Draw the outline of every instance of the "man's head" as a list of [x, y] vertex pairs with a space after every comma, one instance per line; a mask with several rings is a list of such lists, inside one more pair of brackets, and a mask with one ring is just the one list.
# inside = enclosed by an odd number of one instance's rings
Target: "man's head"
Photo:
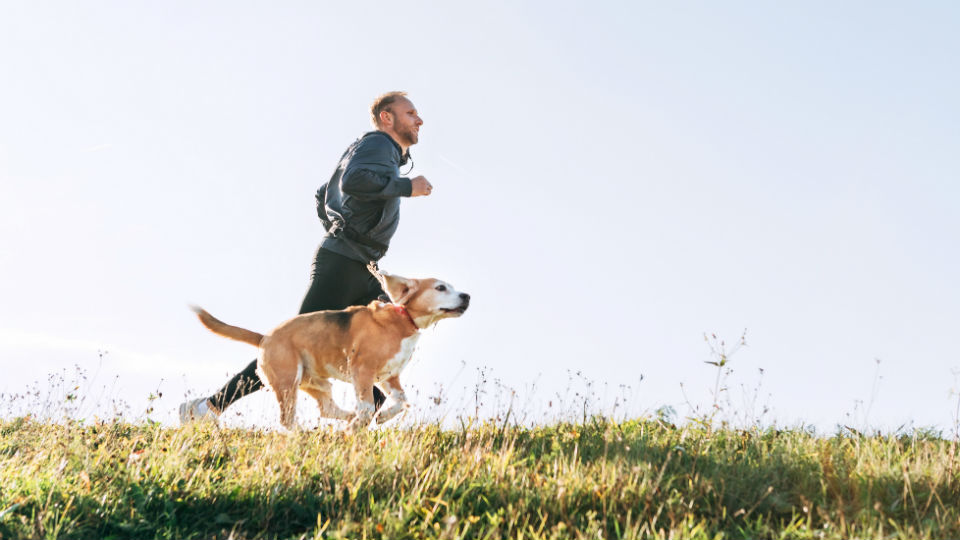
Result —
[[423, 123], [411, 101], [407, 98], [405, 92], [396, 91], [383, 94], [377, 97], [371, 106], [371, 119], [375, 128], [386, 133], [399, 143], [404, 150], [417, 143], [419, 128]]

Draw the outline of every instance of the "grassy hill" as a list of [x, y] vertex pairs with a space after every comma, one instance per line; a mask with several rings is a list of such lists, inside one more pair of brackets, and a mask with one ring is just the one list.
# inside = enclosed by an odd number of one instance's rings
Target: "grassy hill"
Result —
[[681, 428], [655, 419], [617, 422], [599, 418], [577, 424], [563, 423], [533, 428], [485, 423], [446, 431], [435, 425], [372, 431], [353, 436], [329, 429], [287, 435], [273, 432], [219, 429], [208, 424], [174, 429], [148, 424], [51, 424], [22, 419], [0, 421], [0, 538], [577, 538], [908, 538], [960, 538], [960, 485], [956, 442], [922, 435], [865, 437], [854, 433], [824, 438], [799, 430], [713, 430], [693, 424]]

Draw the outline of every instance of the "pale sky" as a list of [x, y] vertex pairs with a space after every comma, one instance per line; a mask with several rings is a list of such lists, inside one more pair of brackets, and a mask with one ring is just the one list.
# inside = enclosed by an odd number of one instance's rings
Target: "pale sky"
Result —
[[[0, 3], [0, 247], [0, 391], [9, 397], [32, 386], [48, 392], [48, 375], [79, 365], [90, 377], [78, 392], [129, 402], [139, 412], [151, 391], [163, 391], [150, 417], [169, 423], [184, 394], [209, 395], [255, 356], [255, 349], [209, 334], [186, 307], [195, 302], [227, 322], [264, 332], [296, 313], [309, 282], [310, 264], [322, 233], [312, 197], [348, 144], [370, 127], [367, 110], [375, 94], [406, 89], [425, 120], [410, 176], [424, 174], [435, 187], [433, 196], [403, 201], [400, 227], [382, 269], [411, 277], [439, 277], [474, 296], [468, 314], [430, 329], [403, 377], [421, 414], [434, 414], [431, 398], [442, 388], [449, 408], [472, 402], [479, 369], [488, 376], [488, 407], [495, 380], [515, 391], [531, 411], [587, 390], [610, 402], [616, 393], [630, 394], [626, 414], [645, 414], [667, 404], [684, 417], [692, 404], [709, 405], [715, 373], [704, 334], [716, 333], [731, 346], [746, 329], [747, 346], [732, 356], [728, 395], [742, 414], [745, 388], [773, 409], [765, 418], [783, 425], [936, 426], [952, 432], [960, 370], [960, 254], [957, 249], [960, 226], [960, 69], [960, 8], [953, 2], [722, 2], [459, 3], [311, 2], [7, 2]], [[242, 401], [227, 419], [237, 425], [275, 425], [275, 402], [262, 395]], [[301, 402], [301, 417], [308, 418], [312, 404]]]

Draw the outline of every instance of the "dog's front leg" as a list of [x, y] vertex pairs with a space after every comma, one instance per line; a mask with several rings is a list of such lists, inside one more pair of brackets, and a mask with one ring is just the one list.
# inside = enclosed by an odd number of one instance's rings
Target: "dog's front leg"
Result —
[[374, 377], [372, 372], [368, 372], [365, 370], [356, 369], [353, 374], [353, 382], [355, 389], [357, 400], [357, 404], [356, 415], [349, 425], [349, 429], [355, 432], [368, 427], [373, 416], [376, 411], [373, 394], [373, 389]]
[[386, 389], [393, 403], [390, 407], [380, 410], [376, 417], [376, 423], [381, 424], [391, 419], [408, 407], [407, 399], [405, 393], [400, 384], [398, 376], [394, 376], [387, 380], [383, 385]]

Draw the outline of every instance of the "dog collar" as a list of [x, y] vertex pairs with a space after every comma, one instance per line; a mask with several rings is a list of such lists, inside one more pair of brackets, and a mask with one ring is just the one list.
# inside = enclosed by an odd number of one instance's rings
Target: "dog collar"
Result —
[[397, 304], [394, 304], [394, 310], [404, 315], [411, 323], [415, 328], [419, 329], [418, 325], [415, 322], [412, 317], [409, 313], [405, 306]]

